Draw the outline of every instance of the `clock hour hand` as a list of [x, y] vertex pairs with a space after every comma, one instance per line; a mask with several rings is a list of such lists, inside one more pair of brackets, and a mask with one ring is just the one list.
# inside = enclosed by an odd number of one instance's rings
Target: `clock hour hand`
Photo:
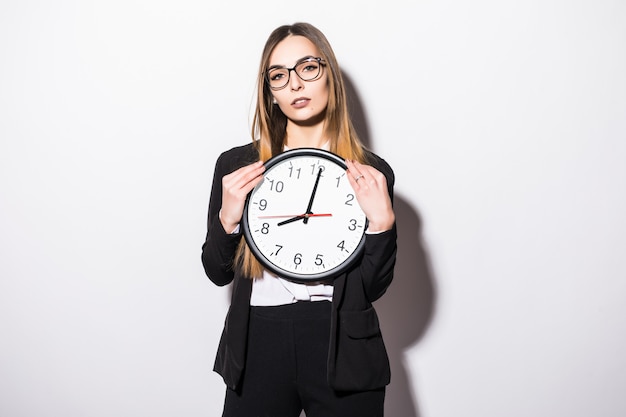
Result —
[[[310, 217], [330, 217], [333, 215], [330, 213], [312, 213], [308, 214], [305, 214], [294, 216], [286, 220], [277, 223], [277, 226], [280, 226], [297, 221], [301, 219], [307, 219]], [[259, 216], [260, 219], [269, 219], [274, 218], [291, 217], [289, 216], [278, 215], [276, 216]]]
[[304, 215], [299, 215], [277, 223], [277, 226], [280, 226], [297, 221], [305, 218], [307, 217], [303, 214]]
[[[312, 214], [312, 211], [311, 211], [314, 199], [318, 185], [322, 172], [322, 167], [320, 167], [318, 171], [318, 172], [314, 186], [312, 192], [305, 214], [306, 215]], [[303, 221], [305, 224], [308, 223], [308, 216], [305, 216]]]

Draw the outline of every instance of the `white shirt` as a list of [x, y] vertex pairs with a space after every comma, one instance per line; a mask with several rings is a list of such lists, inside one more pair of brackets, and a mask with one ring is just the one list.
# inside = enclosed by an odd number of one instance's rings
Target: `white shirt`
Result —
[[255, 306], [269, 306], [291, 304], [300, 301], [332, 301], [333, 291], [333, 286], [323, 283], [297, 283], [281, 278], [265, 270], [262, 277], [254, 279], [253, 284], [250, 305]]

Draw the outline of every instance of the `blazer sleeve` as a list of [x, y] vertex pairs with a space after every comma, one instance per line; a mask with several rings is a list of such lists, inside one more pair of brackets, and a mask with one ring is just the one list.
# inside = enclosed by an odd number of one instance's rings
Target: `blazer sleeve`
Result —
[[222, 205], [222, 177], [242, 167], [258, 160], [258, 153], [253, 144], [249, 144], [233, 148], [221, 154], [216, 161], [209, 203], [206, 238], [202, 248], [202, 253], [201, 257], [205, 272], [211, 281], [220, 286], [228, 284], [234, 279], [233, 263], [238, 245], [242, 238], [242, 233], [229, 234], [223, 228], [218, 216]]
[[222, 177], [227, 174], [228, 169], [226, 161], [226, 155], [222, 154], [216, 161], [209, 203], [206, 238], [202, 248], [202, 252], [201, 259], [205, 272], [211, 281], [220, 286], [228, 284], [233, 280], [234, 274], [232, 266], [237, 246], [241, 237], [240, 234], [228, 234], [223, 228], [219, 219], [219, 213], [222, 203]]
[[[393, 279], [397, 250], [397, 232], [395, 222], [391, 229], [377, 234], [366, 234], [365, 248], [363, 258], [359, 265], [359, 273], [367, 299], [372, 302], [380, 298], [386, 291]], [[393, 189], [395, 181], [395, 176], [393, 171], [389, 164], [378, 156], [371, 154], [369, 159], [370, 164], [383, 173], [386, 177], [389, 195], [393, 204]]]

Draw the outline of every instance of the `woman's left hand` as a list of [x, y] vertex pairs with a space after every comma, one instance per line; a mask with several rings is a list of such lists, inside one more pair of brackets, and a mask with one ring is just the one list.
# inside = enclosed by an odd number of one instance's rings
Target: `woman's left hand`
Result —
[[371, 166], [362, 164], [356, 161], [346, 160], [348, 179], [355, 192], [357, 199], [369, 222], [368, 231], [373, 232], [381, 232], [391, 229], [395, 221], [395, 216], [388, 190], [386, 178], [380, 171]]

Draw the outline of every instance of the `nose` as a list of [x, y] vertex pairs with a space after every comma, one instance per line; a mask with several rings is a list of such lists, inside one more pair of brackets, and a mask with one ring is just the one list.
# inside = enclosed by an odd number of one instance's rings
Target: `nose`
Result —
[[295, 71], [295, 69], [291, 69], [290, 72], [289, 82], [290, 88], [292, 91], [296, 91], [300, 90], [303, 86], [303, 82], [302, 81]]

